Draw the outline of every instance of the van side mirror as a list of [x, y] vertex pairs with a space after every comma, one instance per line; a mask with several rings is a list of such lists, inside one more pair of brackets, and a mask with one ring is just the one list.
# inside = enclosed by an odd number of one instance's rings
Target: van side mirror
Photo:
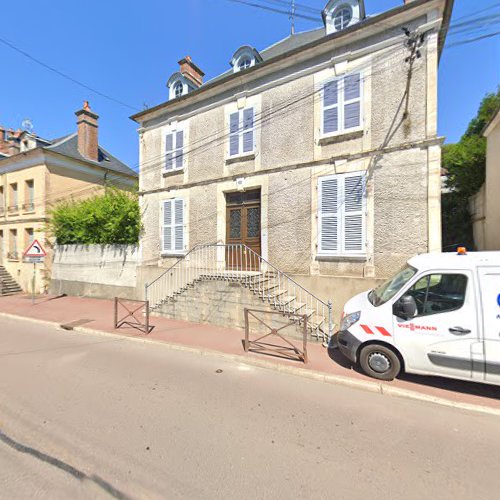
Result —
[[412, 318], [416, 316], [418, 311], [416, 302], [413, 296], [409, 295], [403, 295], [393, 306], [393, 314], [398, 317], [407, 320]]

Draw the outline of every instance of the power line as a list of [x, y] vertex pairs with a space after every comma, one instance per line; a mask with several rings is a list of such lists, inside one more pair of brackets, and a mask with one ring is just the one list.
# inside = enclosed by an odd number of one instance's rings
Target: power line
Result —
[[47, 64], [26, 52], [5, 39], [0, 37], [0, 42], [34, 62], [41, 66], [70, 81], [79, 86], [115, 103], [134, 111], [140, 111], [139, 108], [129, 105], [120, 100], [93, 88]]
[[[269, 11], [276, 13], [284, 14], [288, 16], [290, 15], [290, 10], [287, 11], [272, 7], [260, 4], [247, 0], [225, 0], [229, 2], [237, 3]], [[295, 16], [307, 20], [315, 22], [319, 22], [319, 19], [306, 14], [296, 13]]]

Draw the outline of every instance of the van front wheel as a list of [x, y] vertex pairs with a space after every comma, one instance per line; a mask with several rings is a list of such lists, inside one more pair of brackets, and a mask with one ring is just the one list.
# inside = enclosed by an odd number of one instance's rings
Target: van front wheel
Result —
[[365, 347], [361, 350], [359, 361], [362, 369], [366, 374], [376, 379], [388, 381], [392, 380], [398, 375], [401, 370], [401, 363], [397, 355], [390, 349], [382, 345], [376, 344], [372, 344]]

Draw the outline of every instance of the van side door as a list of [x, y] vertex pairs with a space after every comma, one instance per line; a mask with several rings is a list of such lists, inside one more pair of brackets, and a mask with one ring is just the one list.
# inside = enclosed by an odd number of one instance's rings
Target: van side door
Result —
[[407, 370], [459, 378], [472, 378], [474, 367], [473, 346], [480, 341], [478, 328], [473, 275], [471, 271], [461, 270], [456, 272], [430, 271], [416, 280], [402, 295], [409, 295], [414, 298], [417, 306], [417, 312], [414, 318], [404, 319], [393, 315], [395, 342], [404, 355]]
[[491, 383], [500, 384], [500, 267], [478, 267], [480, 296], [482, 313], [482, 326], [484, 338], [485, 364], [485, 381]]

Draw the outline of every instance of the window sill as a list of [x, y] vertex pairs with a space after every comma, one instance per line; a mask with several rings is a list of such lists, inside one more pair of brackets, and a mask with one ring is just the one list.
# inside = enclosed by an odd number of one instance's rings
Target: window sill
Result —
[[366, 254], [316, 254], [316, 261], [335, 262], [366, 262], [367, 258]]
[[241, 155], [226, 158], [226, 164], [230, 164], [240, 162], [254, 160], [256, 156], [254, 151], [250, 153], [246, 153]]
[[364, 134], [364, 129], [355, 129], [355, 130], [338, 133], [323, 136], [319, 138], [318, 145], [324, 145], [346, 141], [355, 139], [362, 138]]
[[186, 256], [186, 252], [163, 252], [160, 254], [162, 258], [182, 258]]
[[162, 177], [167, 177], [174, 176], [177, 174], [183, 173], [184, 171], [184, 166], [183, 168], [166, 171], [164, 170], [162, 174], [164, 176]]

